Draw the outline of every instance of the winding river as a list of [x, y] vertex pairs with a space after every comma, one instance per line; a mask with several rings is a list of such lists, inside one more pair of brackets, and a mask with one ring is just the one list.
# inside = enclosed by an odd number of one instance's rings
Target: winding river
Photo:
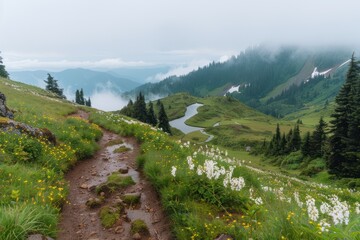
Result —
[[207, 140], [204, 142], [208, 142], [212, 140], [214, 136], [206, 133], [203, 128], [190, 126], [185, 123], [185, 121], [196, 115], [199, 112], [196, 110], [204, 104], [196, 103], [195, 104], [189, 105], [186, 110], [185, 115], [182, 117], [169, 122], [169, 123], [171, 126], [180, 130], [184, 133], [187, 134], [196, 131], [201, 131], [201, 133], [202, 133], [209, 136]]

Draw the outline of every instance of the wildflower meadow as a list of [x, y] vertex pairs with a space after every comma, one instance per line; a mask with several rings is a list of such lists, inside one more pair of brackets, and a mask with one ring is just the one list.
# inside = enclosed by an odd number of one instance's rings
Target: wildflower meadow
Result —
[[138, 159], [138, 164], [156, 188], [160, 195], [165, 209], [173, 221], [173, 231], [178, 239], [213, 239], [222, 234], [227, 234], [236, 239], [359, 239], [360, 234], [360, 194], [354, 191], [306, 181], [278, 173], [259, 169], [246, 160], [230, 158], [226, 151], [222, 151], [213, 146], [194, 144], [189, 142], [175, 141], [161, 131], [147, 125], [113, 114], [99, 112], [92, 115], [91, 120], [104, 127], [122, 134], [133, 135], [142, 143], [142, 154]]

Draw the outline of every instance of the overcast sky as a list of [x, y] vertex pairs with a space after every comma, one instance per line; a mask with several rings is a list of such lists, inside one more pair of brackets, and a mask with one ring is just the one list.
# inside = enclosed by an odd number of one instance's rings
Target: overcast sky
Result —
[[149, 66], [157, 64], [182, 64], [183, 68], [205, 64], [210, 61], [218, 61], [241, 51], [247, 47], [265, 43], [277, 44], [290, 43], [309, 45], [348, 45], [360, 43], [360, 0], [251, 0], [247, 1], [237, 0], [111, 0], [0, 0], [0, 48], [7, 70], [42, 69], [57, 69], [74, 67], [105, 68], [129, 66]]

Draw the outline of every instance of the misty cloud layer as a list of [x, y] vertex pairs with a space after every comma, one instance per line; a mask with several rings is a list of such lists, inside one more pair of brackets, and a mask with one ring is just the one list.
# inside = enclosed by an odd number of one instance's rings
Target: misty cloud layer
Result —
[[0, 46], [5, 63], [9, 69], [31, 68], [36, 69], [67, 67], [110, 67], [164, 64], [176, 67], [189, 65], [195, 61], [216, 61], [222, 57], [238, 53], [248, 47], [266, 42], [278, 44], [285, 43], [307, 45], [345, 45], [360, 44], [360, 35], [357, 25], [360, 21], [360, 2], [356, 0], [337, 1], [333, 0], [301, 1], [275, 0], [271, 1], [261, 0], [247, 1], [227, 0], [223, 1], [155, 0], [151, 1], [87, 0], [68, 0], [58, 1], [36, 0], [1, 0], [0, 5]]
[[114, 111], [122, 109], [122, 108], [128, 104], [128, 100], [123, 98], [118, 94], [113, 93], [109, 90], [106, 90], [102, 91], [93, 93], [90, 97], [91, 99], [92, 107], [105, 111]]

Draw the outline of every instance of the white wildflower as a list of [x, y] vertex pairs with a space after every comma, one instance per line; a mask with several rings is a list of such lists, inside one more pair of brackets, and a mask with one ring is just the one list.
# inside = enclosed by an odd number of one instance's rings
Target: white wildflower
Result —
[[315, 205], [315, 199], [308, 195], [306, 197], [306, 203], [307, 207], [308, 215], [310, 219], [311, 220], [316, 222], [319, 217], [319, 213]]
[[245, 183], [244, 178], [240, 177], [236, 178], [232, 178], [230, 181], [230, 185], [232, 190], [239, 191], [244, 187], [245, 187]]
[[215, 176], [215, 168], [217, 164], [215, 161], [209, 160], [205, 160], [204, 167], [205, 173], [208, 179], [213, 179]]
[[330, 208], [332, 207], [328, 204], [329, 203], [323, 202], [320, 207], [320, 211], [322, 214], [326, 214], [330, 212]]
[[174, 166], [172, 166], [171, 174], [175, 177], [176, 176], [176, 172], [177, 168]]
[[194, 166], [193, 160], [191, 156], [189, 156], [188, 155], [187, 160], [189, 167], [190, 170], [194, 170], [195, 164]]
[[336, 195], [333, 195], [330, 199], [333, 206], [329, 213], [328, 213], [333, 219], [333, 221], [335, 225], [339, 224], [343, 224], [342, 223], [347, 225], [349, 222], [349, 214], [350, 216], [349, 208], [348, 204], [345, 201], [343, 202], [342, 203]]
[[255, 204], [258, 205], [262, 205], [263, 203], [262, 198], [260, 197], [258, 197], [254, 199]]
[[198, 165], [200, 166], [197, 167], [197, 173], [200, 177], [202, 175], [204, 171], [203, 166]]
[[360, 214], [360, 203], [358, 202], [356, 202], [355, 205], [355, 210], [356, 214]]
[[326, 219], [322, 219], [319, 223], [320, 226], [320, 230], [323, 232], [329, 232], [329, 228], [332, 226], [330, 224], [326, 222]]
[[299, 195], [299, 193], [298, 192], [294, 192], [294, 199], [298, 206], [301, 208], [303, 207], [303, 202], [301, 202]]

